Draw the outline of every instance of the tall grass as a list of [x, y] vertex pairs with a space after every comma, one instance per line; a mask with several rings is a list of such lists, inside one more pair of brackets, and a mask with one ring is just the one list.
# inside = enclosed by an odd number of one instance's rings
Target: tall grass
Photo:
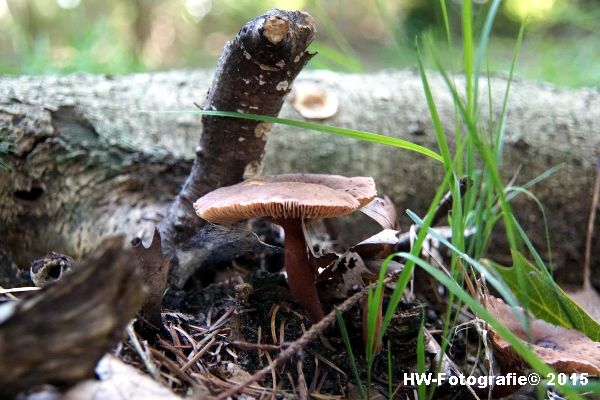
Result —
[[[513, 257], [520, 255], [524, 249], [524, 242], [541, 269], [548, 270], [517, 221], [509, 202], [515, 193], [524, 193], [538, 200], [524, 188], [506, 188], [500, 176], [502, 148], [508, 99], [518, 53], [523, 39], [524, 27], [520, 30], [517, 38], [499, 120], [494, 122], [491, 94], [488, 124], [481, 124], [478, 109], [479, 81], [494, 18], [501, 0], [494, 0], [489, 7], [486, 19], [479, 37], [479, 46], [475, 48], [474, 43], [472, 1], [464, 0], [462, 4], [462, 29], [464, 96], [460, 95], [455, 81], [437, 55], [437, 49], [429, 35], [417, 47], [419, 71], [445, 170], [445, 177], [424, 220], [409, 212], [410, 216], [420, 228], [418, 238], [410, 253], [395, 254], [407, 260], [405, 268], [398, 280], [390, 301], [379, 338], [383, 336], [416, 264], [422, 268], [450, 291], [442, 339], [442, 353], [451, 341], [453, 321], [452, 310], [460, 310], [462, 304], [466, 304], [474, 314], [486, 322], [509, 343], [532, 368], [543, 376], [552, 370], [538, 358], [534, 352], [517, 337], [499, 322], [479, 303], [477, 293], [465, 290], [474, 287], [473, 282], [468, 282], [476, 273], [485, 276], [487, 281], [513, 306], [518, 305], [515, 297], [505, 282], [497, 278], [476, 260], [482, 256], [489, 242], [491, 231], [500, 220], [504, 223], [505, 232]], [[454, 200], [449, 222], [452, 229], [451, 244], [440, 237], [435, 237], [452, 250], [450, 277], [418, 257], [426, 234], [436, 235], [430, 228], [434, 206], [447, 188], [451, 191]], [[466, 130], [464, 138], [461, 134], [458, 123], [453, 158], [450, 151], [430, 88], [424, 64], [421, 46], [425, 47], [435, 64], [453, 98], [458, 115]], [[473, 183], [463, 197], [458, 188], [459, 177], [464, 173]], [[448, 44], [452, 43], [445, 1], [440, 1]], [[517, 267], [512, 270], [517, 276], [521, 291], [527, 289], [522, 270]], [[464, 237], [465, 229], [475, 227], [475, 233], [468, 244]], [[574, 388], [562, 387], [563, 391], [574, 398], [579, 398]], [[423, 355], [418, 354], [418, 370], [422, 369]], [[419, 398], [426, 398], [424, 388], [418, 387]], [[521, 315], [522, 322], [527, 326], [529, 321]], [[367, 361], [372, 356], [367, 345]], [[376, 306], [369, 306], [368, 311], [377, 310]], [[434, 395], [429, 387], [429, 399]], [[374, 296], [370, 301], [379, 299]]]

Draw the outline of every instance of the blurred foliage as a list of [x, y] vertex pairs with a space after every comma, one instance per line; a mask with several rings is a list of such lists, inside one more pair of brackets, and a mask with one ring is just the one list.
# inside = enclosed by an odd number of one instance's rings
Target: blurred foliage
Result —
[[[196, 0], [0, 0], [0, 74], [34, 74], [83, 72], [102, 73], [121, 73], [189, 67], [213, 67], [227, 39], [231, 39], [245, 21], [273, 7], [306, 10], [317, 19], [319, 33], [312, 48], [321, 54], [310, 63], [311, 67], [357, 72], [391, 67], [398, 68], [415, 65], [414, 38], [426, 31], [432, 31], [442, 38], [439, 0]], [[521, 22], [528, 17], [528, 32], [523, 48], [519, 70], [520, 76], [575, 86], [600, 84], [600, 8], [595, 0], [504, 0], [501, 12], [494, 25], [493, 38], [489, 52], [489, 66], [494, 71], [500, 71], [508, 66], [515, 37]], [[446, 0], [452, 21], [460, 21], [460, 0]], [[475, 9], [476, 23], [482, 24], [489, 1], [478, 0]]]

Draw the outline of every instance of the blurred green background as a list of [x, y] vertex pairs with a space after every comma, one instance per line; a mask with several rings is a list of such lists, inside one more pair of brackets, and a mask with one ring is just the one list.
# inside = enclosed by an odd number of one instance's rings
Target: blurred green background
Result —
[[[414, 38], [430, 30], [444, 44], [439, 0], [263, 0], [33, 0], [0, 0], [0, 74], [36, 74], [86, 72], [111, 74], [190, 67], [213, 67], [226, 41], [234, 36], [245, 21], [273, 7], [307, 10], [317, 19], [318, 35], [312, 48], [321, 54], [311, 61], [310, 67], [356, 72], [415, 66]], [[519, 76], [571, 86], [600, 85], [600, 2], [596, 0], [504, 0], [494, 26], [488, 54], [489, 70], [496, 72], [506, 70], [509, 66], [515, 39], [521, 23], [527, 18], [527, 30], [517, 70]], [[460, 0], [447, 0], [454, 40], [458, 44], [460, 29]], [[476, 23], [481, 25], [490, 1], [475, 0]]]

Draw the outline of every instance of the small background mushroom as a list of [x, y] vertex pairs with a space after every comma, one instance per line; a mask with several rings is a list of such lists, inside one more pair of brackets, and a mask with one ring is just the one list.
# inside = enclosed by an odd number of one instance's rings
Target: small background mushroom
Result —
[[337, 94], [331, 90], [327, 91], [323, 88], [315, 84], [301, 83], [294, 86], [292, 104], [293, 108], [301, 114], [303, 118], [320, 120], [329, 118], [333, 116], [337, 113], [339, 105]]

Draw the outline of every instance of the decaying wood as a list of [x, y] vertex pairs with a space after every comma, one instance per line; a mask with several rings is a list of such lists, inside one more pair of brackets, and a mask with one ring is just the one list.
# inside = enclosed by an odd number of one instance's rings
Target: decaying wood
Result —
[[[283, 11], [275, 9], [248, 22], [233, 40], [226, 44], [220, 59], [204, 106], [204, 110], [234, 111], [273, 116], [278, 114], [295, 78], [313, 55], [306, 50], [315, 36], [315, 22], [309, 14], [299, 11]], [[202, 222], [193, 211], [192, 203], [201, 196], [220, 187], [234, 184], [259, 174], [271, 125], [254, 121], [202, 116], [202, 134], [199, 145], [195, 150], [195, 161], [190, 174], [161, 225], [163, 241], [167, 250], [174, 245], [182, 245], [197, 231]]]
[[[15, 143], [14, 153], [4, 157], [12, 166], [12, 171], [0, 171], [0, 238], [14, 260], [23, 267], [52, 250], [78, 257], [95, 247], [101, 238], [113, 232], [123, 232], [130, 238], [140, 235], [149, 240], [156, 223], [165, 216], [165, 207], [177, 194], [191, 167], [201, 125], [199, 116], [189, 113], [161, 113], [157, 110], [193, 110], [193, 101], [200, 101], [211, 82], [211, 71], [175, 71], [166, 73], [107, 76], [76, 75], [60, 77], [38, 77], [0, 78], [0, 136]], [[594, 165], [600, 145], [600, 89], [562, 89], [551, 85], [514, 80], [508, 110], [505, 153], [502, 169], [505, 183], [521, 165], [517, 183], [523, 183], [558, 164], [563, 165], [556, 174], [531, 189], [546, 207], [556, 264], [576, 282], [583, 260], [586, 226], [595, 172]], [[442, 177], [442, 165], [422, 156], [392, 148], [275, 125], [265, 155], [265, 173], [300, 172], [340, 173], [347, 175], [371, 175], [377, 180], [379, 192], [390, 196], [398, 207], [400, 216], [407, 207], [422, 214]], [[356, 75], [319, 71], [301, 73], [295, 85], [313, 83], [339, 99], [338, 114], [324, 122], [328, 124], [370, 130], [408, 139], [434, 149], [436, 144], [418, 73], [411, 71], [393, 71]], [[543, 221], [535, 205], [522, 197], [514, 200], [514, 207], [537, 246], [544, 250]], [[441, 78], [432, 72], [430, 82], [445, 127], [452, 142], [454, 123], [454, 107]], [[595, 235], [591, 248], [592, 284], [600, 284], [600, 235]], [[506, 81], [503, 77], [495, 77], [490, 80], [495, 113], [499, 112]], [[487, 110], [487, 82], [481, 81], [480, 110]], [[300, 115], [286, 101], [281, 116], [298, 119]], [[364, 232], [362, 224], [351, 231], [368, 235], [375, 231]], [[462, 87], [464, 82], [457, 76], [457, 86]]]
[[56, 283], [48, 286], [27, 299], [1, 305], [0, 313], [0, 397], [11, 395], [43, 383], [69, 385], [93, 376], [94, 369], [99, 359], [121, 339], [130, 320], [138, 310], [145, 298], [146, 292], [137, 269], [137, 263], [131, 252], [123, 250], [121, 236], [106, 241], [101, 248], [90, 255], [69, 274]]

